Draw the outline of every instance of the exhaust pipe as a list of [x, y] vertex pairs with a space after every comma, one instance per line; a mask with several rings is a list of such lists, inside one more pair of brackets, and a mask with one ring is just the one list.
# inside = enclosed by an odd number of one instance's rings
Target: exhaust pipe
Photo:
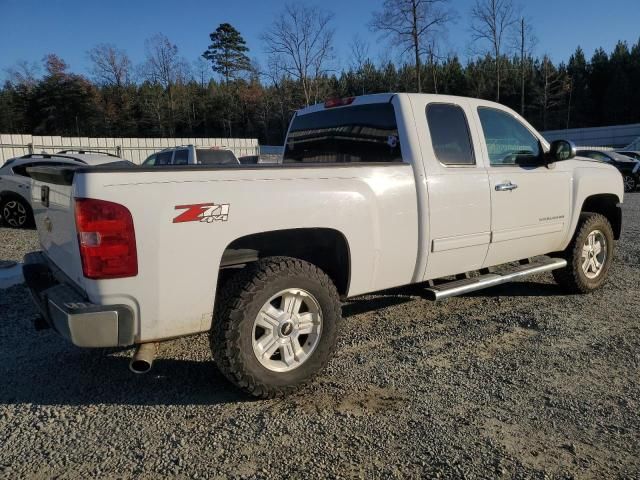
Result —
[[158, 343], [146, 343], [138, 345], [134, 354], [131, 359], [129, 366], [130, 371], [136, 374], [143, 374], [147, 373], [151, 370], [155, 356], [156, 356], [158, 348]]

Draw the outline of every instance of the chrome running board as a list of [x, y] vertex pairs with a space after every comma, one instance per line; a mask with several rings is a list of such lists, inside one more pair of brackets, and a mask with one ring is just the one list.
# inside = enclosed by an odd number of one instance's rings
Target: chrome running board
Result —
[[542, 258], [501, 272], [489, 273], [474, 277], [457, 280], [432, 286], [426, 289], [427, 297], [432, 300], [439, 300], [468, 293], [490, 287], [510, 282], [523, 277], [533, 274], [555, 270], [567, 266], [567, 261], [563, 259], [553, 258]]

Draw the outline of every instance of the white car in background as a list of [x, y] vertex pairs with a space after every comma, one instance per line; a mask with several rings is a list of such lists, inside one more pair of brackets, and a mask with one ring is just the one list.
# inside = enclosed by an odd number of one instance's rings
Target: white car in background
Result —
[[168, 148], [155, 153], [146, 158], [142, 165], [145, 167], [175, 165], [240, 165], [240, 162], [233, 152], [225, 147], [200, 147], [192, 145], [186, 145]]
[[117, 163], [119, 166], [124, 163], [134, 165], [134, 164], [114, 155], [103, 152], [84, 150], [67, 150], [54, 154], [31, 154], [7, 160], [0, 168], [0, 219], [7, 225], [14, 228], [27, 228], [33, 226], [33, 214], [31, 206], [31, 179], [26, 170], [28, 167], [41, 166], [59, 166], [70, 165], [93, 166]]

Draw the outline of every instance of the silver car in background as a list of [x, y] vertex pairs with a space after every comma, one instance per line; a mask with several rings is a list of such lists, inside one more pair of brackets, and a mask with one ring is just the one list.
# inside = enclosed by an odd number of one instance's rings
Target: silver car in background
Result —
[[31, 154], [7, 160], [0, 168], [0, 218], [7, 226], [15, 228], [26, 228], [33, 227], [33, 213], [31, 205], [31, 179], [27, 171], [27, 167], [40, 166], [55, 166], [70, 165], [95, 166], [109, 164], [134, 164], [112, 154], [85, 150], [67, 150], [54, 154], [43, 153], [39, 154]]

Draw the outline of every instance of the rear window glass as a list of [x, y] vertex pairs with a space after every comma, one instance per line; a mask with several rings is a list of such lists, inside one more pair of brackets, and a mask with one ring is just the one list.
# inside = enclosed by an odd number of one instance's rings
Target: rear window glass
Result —
[[468, 125], [465, 114], [460, 106], [449, 104], [429, 104], [426, 111], [429, 129], [434, 150], [438, 160], [445, 165], [471, 165], [475, 164], [475, 160]]
[[211, 165], [212, 164], [238, 164], [235, 156], [232, 152], [227, 150], [205, 149], [197, 149], [197, 160], [199, 164]]
[[397, 124], [393, 105], [389, 103], [378, 103], [365, 105], [330, 109], [295, 117], [290, 129], [284, 154], [284, 163], [302, 162], [307, 163], [394, 162], [402, 162], [402, 158]]
[[26, 177], [30, 177], [30, 174], [26, 170], [27, 168], [32, 167], [49, 167], [70, 166], [74, 165], [70, 163], [48, 162], [34, 162], [32, 163], [26, 163], [12, 168], [14, 174]]

